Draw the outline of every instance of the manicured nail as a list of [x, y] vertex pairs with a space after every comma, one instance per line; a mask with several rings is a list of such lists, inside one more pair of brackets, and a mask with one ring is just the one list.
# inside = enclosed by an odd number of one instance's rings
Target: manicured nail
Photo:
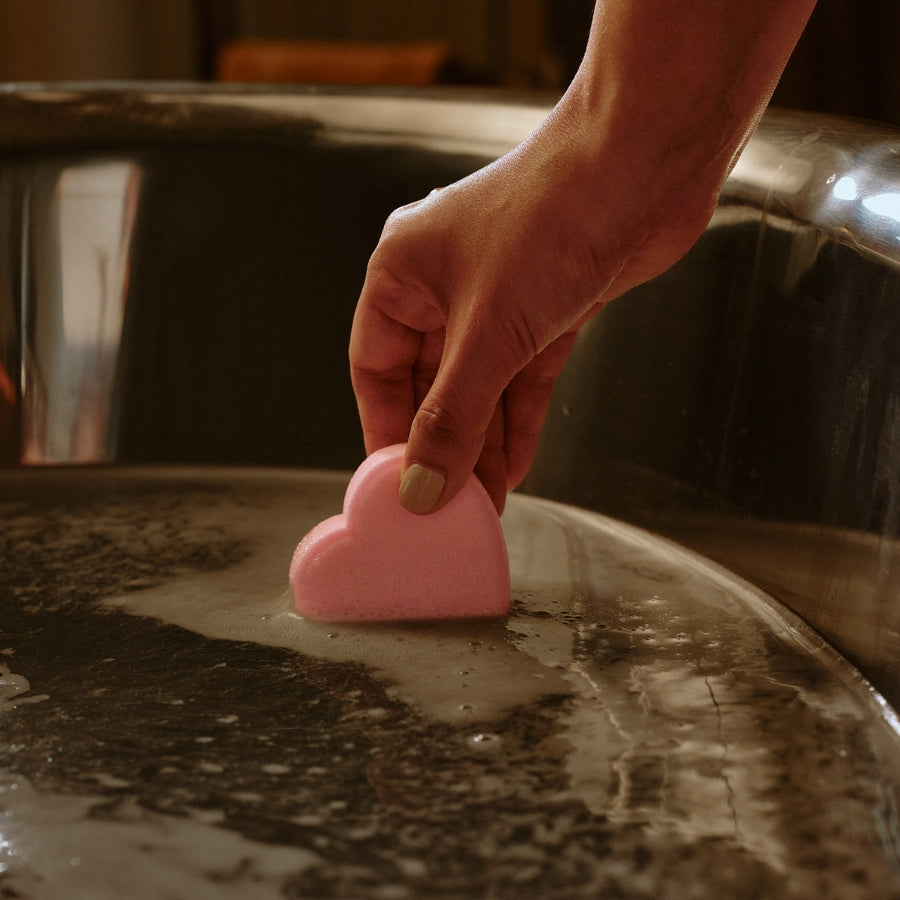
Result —
[[413, 464], [406, 471], [401, 480], [400, 491], [400, 499], [403, 506], [411, 512], [418, 514], [430, 513], [439, 501], [444, 488], [446, 479], [443, 475], [436, 471], [419, 464]]

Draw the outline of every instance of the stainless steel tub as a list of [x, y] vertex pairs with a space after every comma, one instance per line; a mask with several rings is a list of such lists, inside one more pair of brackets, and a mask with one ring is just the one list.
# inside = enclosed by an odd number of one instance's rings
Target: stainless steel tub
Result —
[[0, 578], [0, 893], [20, 900], [210, 898], [409, 898], [587, 900], [603, 897], [663, 900], [776, 897], [861, 900], [900, 893], [900, 729], [859, 674], [785, 607], [714, 564], [643, 530], [581, 509], [526, 496], [511, 497], [503, 522], [510, 554], [513, 608], [497, 620], [367, 625], [309, 622], [289, 612], [287, 566], [297, 537], [340, 508], [346, 476], [295, 469], [109, 466], [19, 470], [0, 478], [0, 518], [7, 555]]
[[770, 112], [742, 157], [702, 240], [677, 268], [610, 307], [586, 329], [560, 385], [528, 490], [600, 509], [684, 541], [771, 591], [806, 619], [856, 663], [895, 703], [900, 702], [900, 555], [900, 139], [900, 133], [875, 126], [794, 113]]
[[[550, 101], [496, 95], [38, 86], [0, 92], [0, 503], [6, 526], [0, 597], [0, 717], [7, 738], [0, 759], [0, 886], [29, 897], [70, 884], [116, 897], [118, 869], [92, 847], [115, 836], [111, 859], [139, 868], [145, 896], [258, 888], [261, 896], [522, 896], [595, 896], [599, 889], [630, 896], [797, 895], [894, 896], [900, 889], [897, 835], [900, 744], [890, 703], [900, 705], [900, 158], [900, 135], [874, 125], [770, 111], [731, 177], [705, 237], [673, 271], [611, 305], [584, 330], [560, 382], [526, 492], [610, 515], [621, 522], [519, 496], [506, 523], [514, 565], [514, 617], [485, 629], [403, 629], [362, 636], [283, 625], [283, 557], [304, 529], [339, 503], [343, 479], [307, 471], [355, 467], [363, 453], [345, 361], [348, 328], [366, 262], [388, 211], [484, 164], [518, 143], [545, 114]], [[680, 552], [623, 522], [678, 540], [768, 592], [771, 601], [717, 569]], [[81, 833], [62, 866], [41, 874], [38, 856]], [[444, 706], [467, 691], [469, 677], [482, 680], [478, 702]], [[502, 693], [519, 679], [551, 680], [541, 689]], [[791, 609], [870, 679], [862, 680]]]
[[[549, 101], [488, 95], [120, 88], [8, 88], [0, 97], [0, 360], [5, 376], [0, 411], [0, 456], [8, 464], [127, 462], [252, 463], [351, 468], [362, 458], [361, 443], [344, 359], [348, 327], [367, 257], [388, 211], [478, 167], [517, 143], [542, 118]], [[680, 266], [607, 309], [584, 331], [560, 387], [526, 491], [601, 510], [681, 539], [772, 591], [847, 653], [893, 702], [900, 701], [897, 537], [900, 530], [900, 139], [892, 129], [818, 116], [771, 111], [744, 153], [705, 236]]]

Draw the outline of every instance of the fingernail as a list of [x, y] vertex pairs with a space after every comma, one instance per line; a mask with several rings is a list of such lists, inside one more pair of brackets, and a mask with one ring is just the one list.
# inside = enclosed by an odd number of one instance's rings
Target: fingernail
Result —
[[436, 471], [419, 464], [413, 464], [406, 471], [401, 480], [400, 491], [400, 499], [403, 506], [411, 512], [418, 514], [427, 514], [437, 505], [443, 491], [446, 479], [443, 475]]

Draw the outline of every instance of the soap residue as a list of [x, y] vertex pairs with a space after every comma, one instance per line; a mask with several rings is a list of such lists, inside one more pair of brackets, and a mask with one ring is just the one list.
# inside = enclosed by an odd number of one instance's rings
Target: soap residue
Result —
[[[328, 623], [303, 618], [292, 611], [286, 581], [293, 545], [314, 522], [304, 522], [299, 528], [266, 510], [258, 519], [249, 516], [245, 514], [239, 521], [227, 522], [227, 528], [254, 535], [255, 550], [247, 559], [218, 572], [192, 573], [166, 581], [164, 585], [108, 599], [106, 603], [138, 615], [151, 616], [211, 637], [262, 643], [337, 662], [363, 663], [389, 684], [389, 693], [434, 717], [451, 722], [490, 720], [549, 694], [568, 693], [571, 688], [559, 667], [571, 656], [572, 629], [551, 619], [542, 619], [540, 631], [529, 628], [532, 607], [544, 611], [561, 607], [567, 599], [557, 573], [547, 572], [535, 583], [520, 573], [513, 598], [519, 611], [507, 620], [493, 619], [427, 623]], [[513, 559], [514, 571], [521, 564]]]
[[47, 694], [30, 695], [31, 685], [26, 677], [12, 672], [9, 666], [0, 664], [0, 715], [5, 710], [10, 710], [22, 705], [32, 703], [38, 703], [49, 699]]
[[[581, 670], [572, 649], [604, 619], [604, 605], [616, 600], [666, 595], [662, 607], [682, 599], [696, 606], [745, 610], [744, 616], [760, 619], [808, 652], [820, 655], [822, 651], [801, 628], [791, 626], [758, 591], [687, 551], [624, 524], [597, 515], [530, 498], [511, 496], [503, 522], [509, 550], [513, 590], [513, 613], [506, 619], [426, 623], [330, 623], [304, 619], [292, 611], [286, 576], [294, 545], [309, 529], [340, 507], [342, 482], [335, 482], [332, 495], [295, 511], [286, 501], [236, 509], [224, 505], [206, 513], [222, 531], [247, 541], [254, 549], [246, 558], [219, 571], [193, 572], [169, 579], [159, 586], [106, 599], [107, 605], [174, 624], [212, 638], [255, 642], [285, 648], [318, 658], [364, 664], [389, 685], [390, 693], [433, 717], [450, 722], [494, 720], [514, 708], [557, 694], [596, 695], [596, 683]], [[665, 633], [670, 623], [663, 623], [662, 631], [645, 639], [678, 641]], [[751, 630], [744, 640], [758, 641]]]
[[[613, 520], [543, 501], [513, 496], [503, 522], [510, 554], [514, 612], [508, 619], [416, 624], [332, 624], [303, 619], [291, 611], [284, 583], [296, 531], [269, 510], [257, 520], [242, 519], [240, 526], [260, 534], [255, 553], [225, 571], [187, 575], [154, 589], [130, 593], [107, 602], [136, 614], [156, 617], [211, 637], [259, 642], [334, 661], [363, 663], [387, 685], [387, 692], [427, 716], [454, 723], [494, 723], [513, 710], [558, 694], [571, 698], [560, 720], [560, 737], [571, 745], [565, 760], [571, 788], [593, 811], [634, 823], [665, 802], [643, 786], [638, 793], [631, 773], [669, 744], [665, 789], [673, 797], [691, 797], [691, 803], [678, 804], [668, 823], [687, 836], [733, 836], [738, 820], [757, 850], [780, 870], [788, 865], [759, 793], [776, 770], [753, 737], [755, 713], [715, 662], [706, 676], [697, 671], [697, 657], [722, 655], [716, 628], [723, 612], [748, 626], [738, 635], [730, 622], [726, 658], [755, 670], [768, 657], [764, 639], [770, 628], [806, 653], [822, 660], [824, 652], [811, 636], [754, 589], [679, 547]], [[647, 647], [646, 663], [622, 668], [596, 652], [612, 640]], [[810, 703], [845, 705], [848, 699], [837, 683], [830, 688], [819, 683]], [[711, 777], [697, 775], [697, 759], [718, 757], [721, 771]], [[842, 672], [841, 662], [824, 654], [832, 670]], [[613, 765], [598, 765], [597, 747]]]
[[[116, 754], [106, 754], [76, 781], [87, 797], [56, 792], [36, 778], [4, 777], [25, 792], [0, 804], [14, 851], [62, 845], [47, 872], [63, 880], [73, 859], [89, 859], [96, 873], [105, 865], [91, 851], [107, 841], [126, 862], [139, 845], [164, 864], [148, 881], [190, 892], [192, 876], [178, 847], [195, 847], [201, 869], [276, 897], [278, 875], [329, 868], [327, 834], [312, 834], [310, 847], [293, 849], [235, 837], [235, 823], [271, 817], [274, 804], [290, 794], [284, 822], [305, 829], [336, 828], [380, 853], [400, 817], [414, 840], [428, 810], [436, 817], [428, 841], [458, 839], [462, 821], [476, 825], [487, 808], [502, 807], [477, 843], [494, 867], [504, 853], [508, 871], [542, 873], [568, 860], [595, 879], [577, 896], [597, 896], [602, 885], [623, 884], [636, 895], [655, 896], [677, 866], [682, 878], [705, 878], [710, 860], [730, 859], [714, 876], [725, 885], [751, 871], [788, 895], [817, 896], [840, 875], [842, 897], [861, 898], [900, 873], [890, 836], [896, 829], [897, 743], [875, 695], [854, 671], [777, 603], [721, 569], [664, 540], [598, 515], [531, 498], [511, 497], [504, 518], [513, 585], [513, 614], [502, 620], [341, 626], [302, 619], [291, 611], [286, 575], [295, 543], [317, 522], [339, 510], [344, 480], [291, 476], [279, 487], [231, 477], [222, 491], [167, 494], [134, 535], [133, 503], [104, 518], [102, 503], [91, 514], [98, 545], [118, 548], [103, 576], [118, 587], [97, 592], [84, 607], [87, 619], [104, 615], [94, 604], [171, 624], [199, 635], [244, 645], [214, 643], [148, 622], [129, 622], [146, 638], [167, 634], [152, 658], [171, 643], [203, 650], [181, 657], [186, 680], [166, 681], [157, 694], [129, 688], [108, 699], [111, 715], [128, 714], [138, 698], [153, 705], [157, 739], [173, 734], [182, 750], [140, 785]], [[244, 689], [215, 706], [217, 674], [229, 671], [232, 650], [294, 674], [271, 695], [254, 691], [254, 666], [239, 668]], [[19, 717], [48, 707], [20, 707], [30, 684], [6, 670], [2, 710]], [[153, 798], [161, 779], [181, 816], [130, 805], [141, 791]], [[29, 895], [38, 865], [7, 859], [7, 883]], [[414, 881], [429, 874], [399, 843], [397, 869]], [[108, 836], [113, 824], [94, 814], [102, 794], [129, 828]], [[131, 574], [148, 547], [159, 550], [159, 566], [142, 581]], [[341, 782], [340, 767], [364, 765], [363, 782]], [[63, 510], [55, 518], [58, 533], [71, 536], [74, 512]], [[293, 722], [289, 754], [279, 729], [282, 706]], [[248, 859], [246, 870], [223, 870], [217, 856]], [[377, 795], [377, 803], [358, 817], [353, 803]], [[379, 887], [413, 897], [412, 887], [390, 881]], [[513, 821], [528, 823], [522, 840], [509, 839]], [[349, 744], [339, 747], [313, 758], [332, 737]], [[287, 649], [300, 656], [267, 653], [253, 643]], [[84, 820], [87, 845], [71, 843]], [[428, 865], [452, 858], [438, 846]], [[109, 645], [109, 659], [134, 649]], [[275, 716], [253, 719], [263, 703]], [[871, 882], [853, 880], [863, 866]], [[191, 783], [184, 758], [201, 780]], [[592, 839], [579, 844], [586, 822]], [[66, 602], [51, 592], [47, 604]]]
[[248, 897], [275, 897], [277, 885], [285, 878], [320, 862], [315, 854], [303, 848], [249, 843], [237, 833], [215, 826], [208, 809], [186, 818], [153, 813], [128, 800], [119, 803], [113, 822], [91, 814], [109, 798], [67, 795], [37, 790], [23, 776], [0, 770], [0, 880], [15, 896], [41, 900], [110, 900], [127, 897], [131, 900], [158, 900], [163, 897], [209, 900], [241, 900]]

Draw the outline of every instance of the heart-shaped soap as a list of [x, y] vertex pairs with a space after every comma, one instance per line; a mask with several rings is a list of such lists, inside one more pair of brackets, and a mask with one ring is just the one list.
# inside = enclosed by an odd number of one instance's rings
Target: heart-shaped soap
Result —
[[290, 582], [297, 612], [304, 616], [331, 621], [391, 620], [499, 616], [508, 612], [510, 603], [510, 579], [507, 549], [497, 513], [484, 488], [473, 474], [459, 494], [438, 511], [424, 516], [409, 513], [400, 503], [399, 492], [404, 445], [395, 445], [373, 453], [355, 472], [344, 497], [343, 513], [323, 521], [302, 539], [295, 551], [290, 568]]

